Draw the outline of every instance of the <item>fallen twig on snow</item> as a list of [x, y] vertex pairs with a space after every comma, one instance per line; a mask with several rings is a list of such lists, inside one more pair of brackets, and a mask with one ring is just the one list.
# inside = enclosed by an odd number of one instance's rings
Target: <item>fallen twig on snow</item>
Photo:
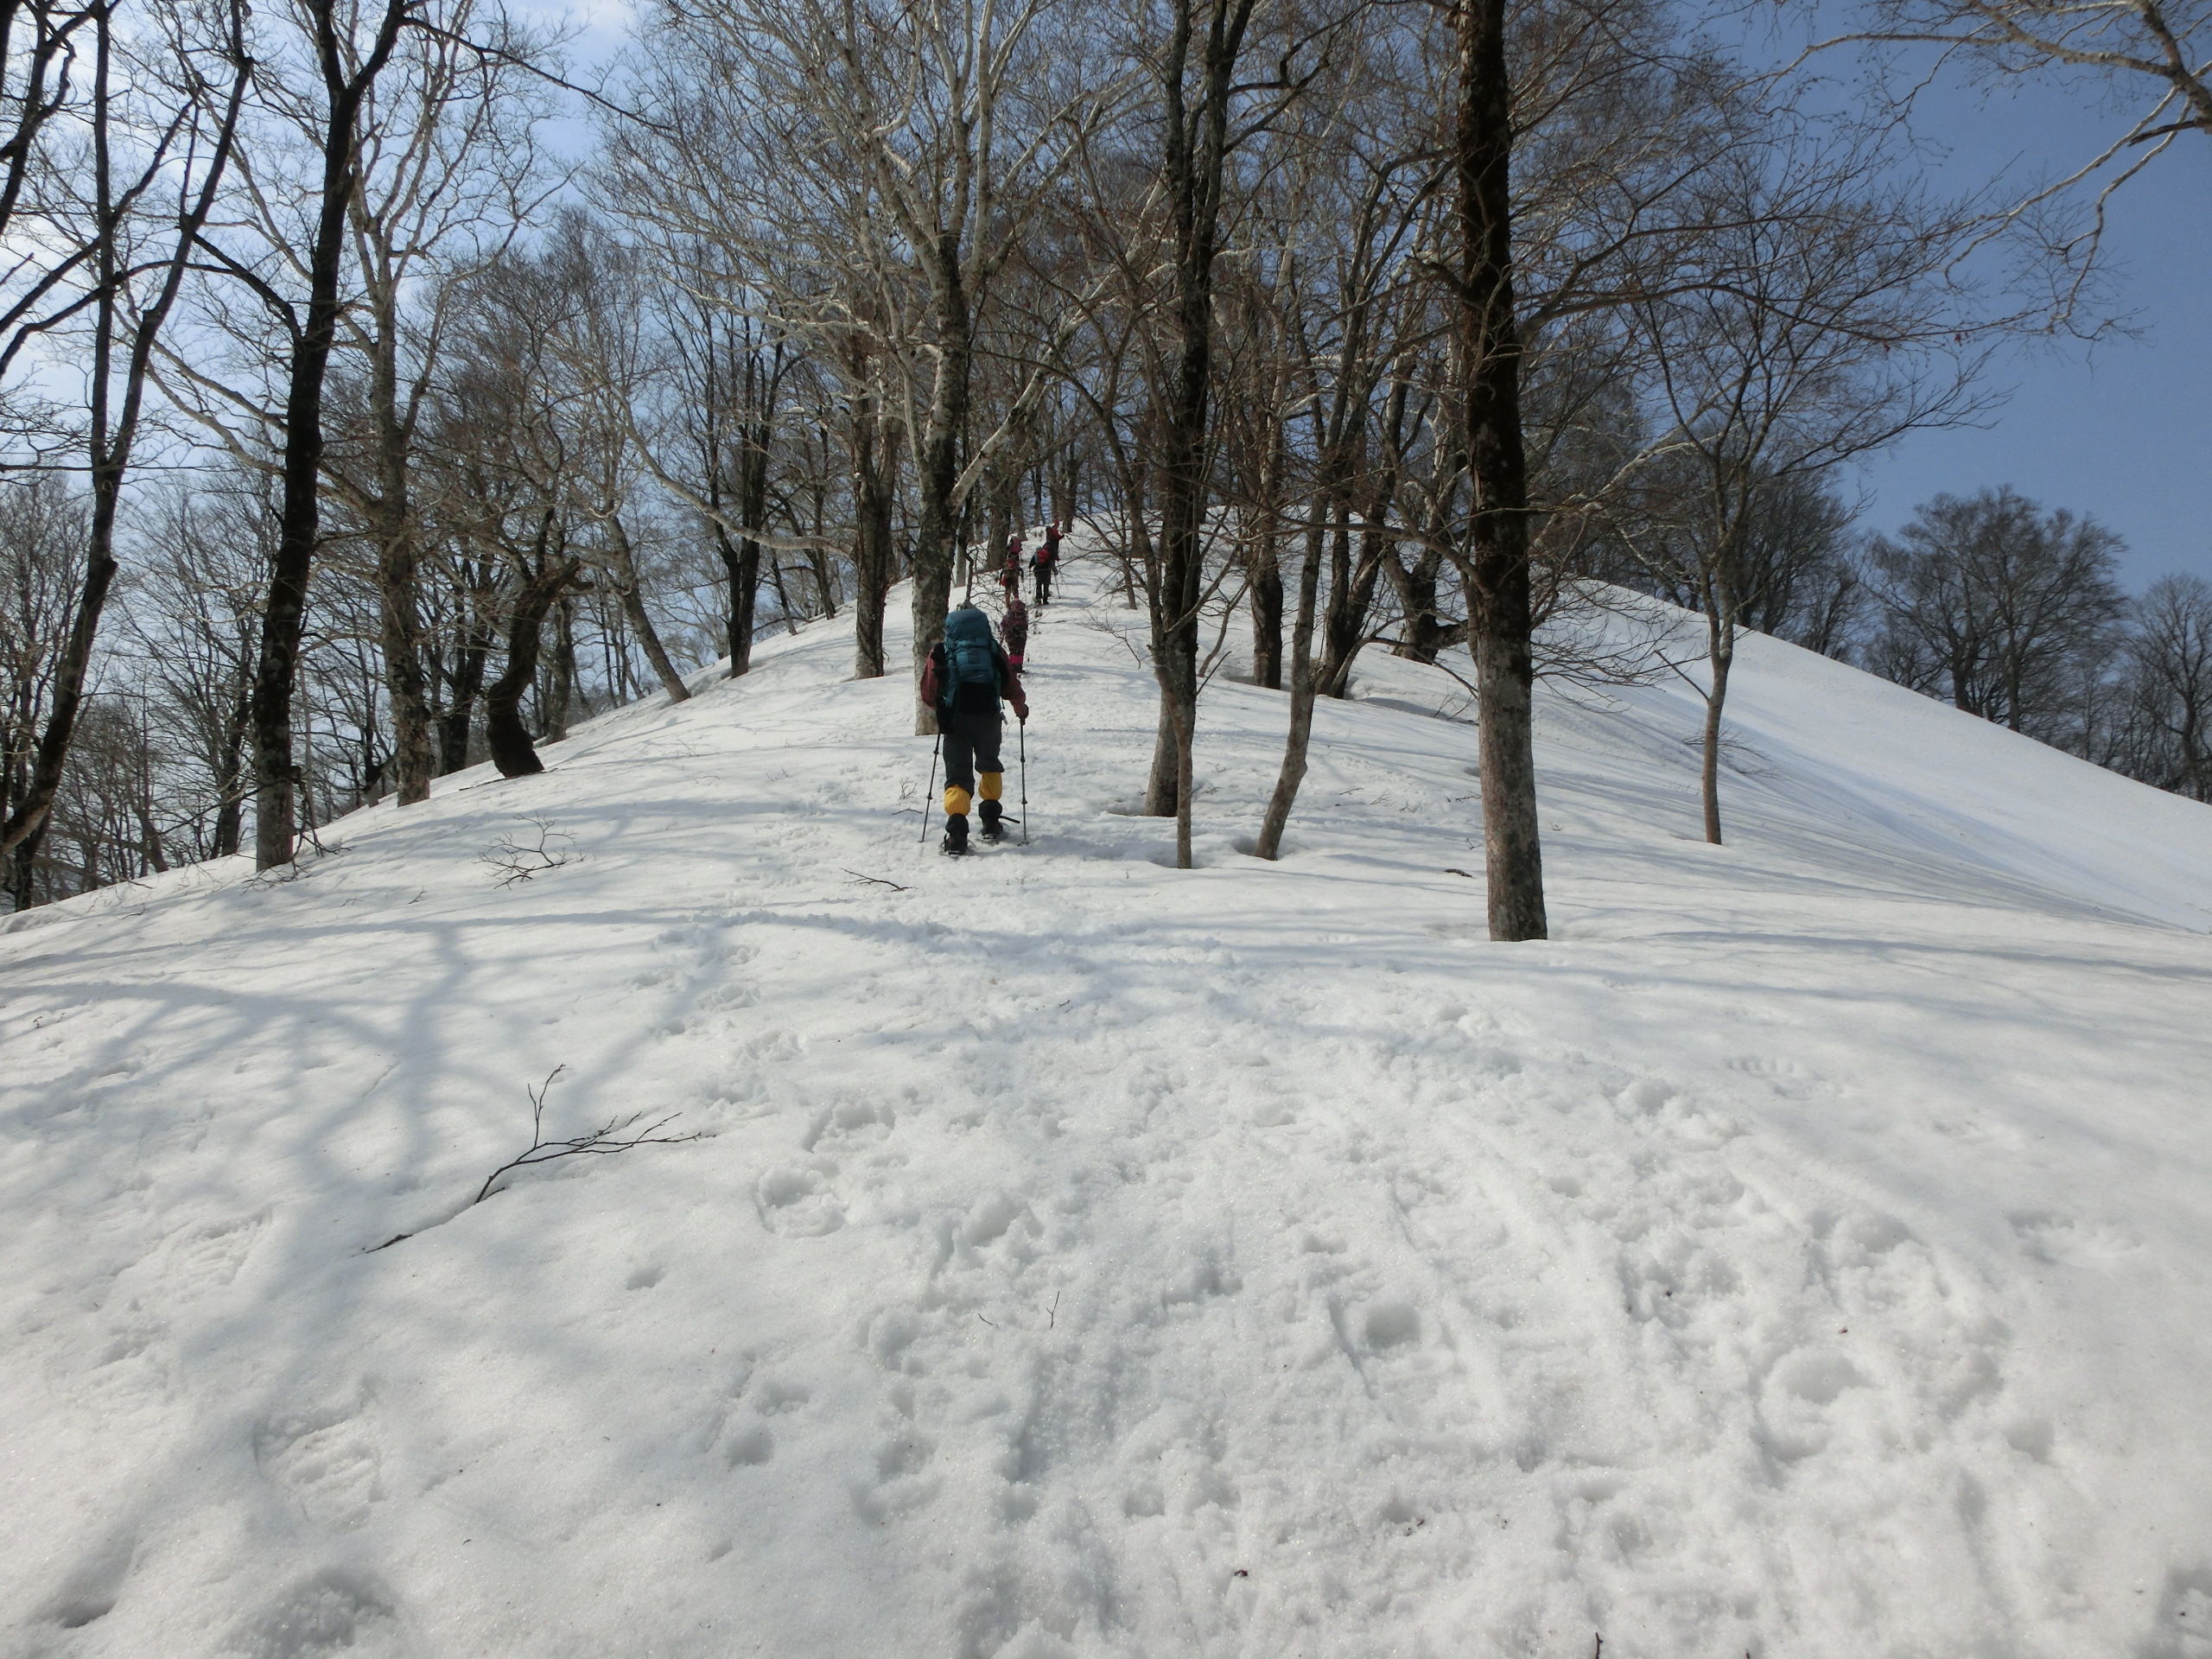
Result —
[[533, 1106], [533, 1138], [531, 1147], [523, 1154], [492, 1172], [472, 1202], [472, 1206], [491, 1195], [495, 1182], [510, 1172], [563, 1157], [575, 1155], [605, 1155], [649, 1144], [677, 1144], [703, 1138], [700, 1131], [672, 1136], [658, 1133], [681, 1114], [671, 1114], [632, 1134], [627, 1133], [645, 1114], [637, 1112], [626, 1118], [613, 1119], [599, 1128], [567, 1140], [547, 1141], [543, 1133], [543, 1112], [552, 1084], [566, 1067], [556, 1066], [542, 1085], [528, 1091]]
[[910, 890], [906, 887], [882, 878], [874, 877], [855, 870], [841, 867], [842, 872], [865, 882], [888, 887], [899, 893]]
[[575, 859], [573, 836], [556, 829], [549, 818], [535, 816], [524, 821], [537, 828], [536, 845], [524, 845], [511, 834], [504, 836], [480, 855], [480, 861], [499, 875], [501, 887], [531, 879], [543, 871], [559, 868]]

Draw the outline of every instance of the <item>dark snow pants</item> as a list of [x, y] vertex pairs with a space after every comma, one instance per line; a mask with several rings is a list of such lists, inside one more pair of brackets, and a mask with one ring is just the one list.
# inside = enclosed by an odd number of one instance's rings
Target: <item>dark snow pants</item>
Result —
[[995, 804], [1002, 794], [1002, 715], [995, 709], [988, 714], [962, 710], [940, 717], [946, 785], [942, 800], [947, 815], [965, 815], [974, 797]]

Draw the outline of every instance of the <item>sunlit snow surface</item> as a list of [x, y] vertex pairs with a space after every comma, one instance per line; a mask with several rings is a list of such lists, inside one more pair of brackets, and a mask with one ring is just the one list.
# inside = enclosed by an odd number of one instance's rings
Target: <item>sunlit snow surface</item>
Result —
[[[1279, 762], [1284, 698], [1219, 677], [1200, 717], [1199, 872], [1171, 869], [1172, 826], [1134, 816], [1155, 720], [1138, 617], [1085, 565], [1032, 639], [1029, 847], [953, 862], [917, 845], [925, 769], [903, 680], [852, 683], [849, 624], [764, 641], [753, 675], [584, 726], [532, 780], [446, 779], [429, 806], [345, 819], [296, 880], [263, 883], [235, 860], [54, 908], [0, 937], [0, 1655], [27, 1656], [591, 1656], [1516, 1655], [1834, 1659], [2212, 1656], [2212, 810], [2156, 794], [1853, 671], [1754, 636], [1738, 660], [1726, 849], [1698, 841], [1690, 688], [1542, 693], [1540, 757], [1553, 942], [1494, 947], [1484, 930], [1473, 726], [1450, 677], [1370, 652], [1350, 704], [1327, 703], [1282, 863], [1241, 855]], [[672, 1110], [705, 1140], [553, 1165], [467, 1209], [485, 1175], [528, 1142], [531, 1088], [553, 1071], [549, 1131]], [[539, 817], [574, 841], [571, 862], [507, 887], [480, 855]]]

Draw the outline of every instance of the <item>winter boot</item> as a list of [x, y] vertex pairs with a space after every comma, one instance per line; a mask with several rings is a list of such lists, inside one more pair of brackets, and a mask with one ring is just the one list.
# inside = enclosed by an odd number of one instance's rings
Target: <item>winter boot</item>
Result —
[[963, 855], [969, 852], [969, 820], [965, 814], [953, 814], [947, 817], [945, 830], [941, 844], [941, 851], [947, 855]]
[[985, 842], [995, 844], [1004, 840], [1007, 833], [1003, 825], [1001, 804], [998, 799], [987, 798], [980, 802], [980, 813], [982, 817], [981, 837]]

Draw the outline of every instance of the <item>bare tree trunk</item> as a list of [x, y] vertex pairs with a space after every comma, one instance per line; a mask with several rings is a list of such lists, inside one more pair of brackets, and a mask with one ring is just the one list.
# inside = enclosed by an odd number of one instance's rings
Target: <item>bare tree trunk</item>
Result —
[[893, 541], [893, 485], [898, 470], [895, 427], [878, 454], [879, 424], [871, 400], [855, 410], [852, 441], [855, 466], [855, 550], [856, 678], [883, 677], [887, 673], [883, 631], [888, 589], [896, 578], [897, 556]]
[[581, 569], [581, 561], [572, 557], [548, 563], [537, 575], [526, 581], [517, 595], [508, 632], [506, 664], [501, 675], [485, 692], [487, 741], [493, 760], [503, 777], [511, 779], [545, 770], [518, 710], [522, 698], [532, 684], [537, 670], [542, 627], [549, 609]]
[[495, 632], [490, 613], [493, 587], [489, 562], [473, 564], [466, 557], [460, 561], [461, 578], [454, 584], [455, 663], [448, 681], [448, 701], [440, 728], [440, 775], [462, 771], [467, 766], [473, 709], [482, 690]]
[[1268, 414], [1271, 436], [1259, 495], [1259, 530], [1252, 543], [1249, 587], [1252, 613], [1255, 683], [1270, 690], [1282, 690], [1283, 582], [1280, 563], [1280, 499], [1287, 470], [1287, 427], [1277, 409], [1271, 408]]
[[1709, 607], [1707, 615], [1710, 686], [1706, 701], [1701, 771], [1701, 791], [1705, 838], [1709, 844], [1723, 844], [1719, 797], [1719, 778], [1723, 712], [1732, 663], [1735, 626], [1724, 605]]
[[385, 685], [392, 712], [395, 747], [393, 758], [399, 806], [426, 801], [435, 762], [421, 652], [422, 632], [416, 594], [417, 551], [403, 495], [397, 514], [388, 518], [378, 540], [379, 624]]
[[1323, 536], [1322, 505], [1317, 499], [1307, 532], [1306, 555], [1300, 571], [1297, 615], [1292, 638], [1291, 713], [1284, 759], [1255, 848], [1255, 855], [1273, 861], [1279, 856], [1281, 839], [1307, 767], [1315, 690], [1312, 650], [1316, 615]]
[[1136, 571], [1151, 568], [1154, 554], [1146, 519], [1147, 496], [1143, 487], [1143, 461], [1131, 470], [1126, 498], [1128, 519], [1119, 553], [1125, 607], [1135, 609], [1137, 604]]
[[1208, 486], [1206, 443], [1211, 385], [1214, 273], [1229, 148], [1228, 120], [1236, 63], [1253, 8], [1253, 0], [1212, 0], [1198, 56], [1199, 77], [1194, 109], [1185, 86], [1199, 0], [1176, 0], [1161, 79], [1165, 104], [1163, 163], [1173, 238], [1176, 357], [1164, 407], [1160, 450], [1162, 499], [1160, 556], [1152, 599], [1154, 662], [1176, 742], [1177, 868], [1192, 868], [1192, 754], [1198, 686], [1199, 612], [1204, 587], [1204, 526]]
[[1050, 509], [1052, 519], [1060, 524], [1064, 534], [1071, 530], [1075, 506], [1076, 463], [1071, 445], [1064, 455], [1046, 463], [1046, 473]]
[[944, 233], [935, 256], [939, 353], [927, 430], [917, 458], [921, 509], [912, 561], [912, 664], [916, 735], [931, 735], [936, 731], [936, 712], [922, 701], [918, 687], [931, 653], [940, 641], [948, 609], [962, 504], [954, 499], [959, 478], [959, 443], [969, 414], [972, 346], [972, 321], [956, 228]]
[[1410, 379], [1402, 368], [1395, 378], [1380, 438], [1384, 460], [1379, 476], [1369, 480], [1368, 505], [1362, 514], [1360, 555], [1356, 569], [1351, 565], [1348, 527], [1340, 530], [1337, 544], [1323, 668], [1317, 683], [1320, 694], [1339, 699], [1348, 696], [1352, 664], [1364, 644], [1382, 566], [1387, 559], [1395, 563], [1395, 545], [1387, 520], [1396, 487], [1398, 459], [1402, 455]]
[[1143, 813], [1152, 817], [1176, 816], [1179, 773], [1177, 747], [1178, 739], [1170, 703], [1164, 692], [1157, 714], [1154, 751], [1148, 774]]
[[729, 586], [727, 627], [729, 665], [728, 677], [740, 677], [748, 671], [753, 639], [760, 574], [760, 544], [747, 537], [734, 541], [718, 524], [714, 531]]
[[556, 620], [552, 680], [544, 722], [546, 741], [550, 743], [567, 740], [569, 714], [575, 685], [575, 658], [574, 640], [572, 595], [564, 591], [559, 595], [553, 607]]
[[792, 606], [789, 588], [779, 556], [771, 550], [769, 555], [772, 584], [778, 598], [779, 612], [788, 637], [797, 634], [802, 620]]
[[1281, 690], [1283, 682], [1282, 642], [1284, 589], [1277, 541], [1270, 535], [1255, 549], [1255, 566], [1249, 583], [1254, 643], [1254, 683], [1268, 690]]
[[387, 0], [371, 51], [349, 77], [340, 54], [334, 0], [305, 0], [327, 100], [327, 119], [321, 136], [322, 169], [316, 231], [307, 251], [309, 289], [304, 320], [293, 350], [284, 414], [279, 537], [267, 594], [255, 687], [257, 868], [266, 870], [292, 859], [298, 774], [294, 751], [291, 711], [312, 563], [320, 531], [319, 494], [324, 442], [321, 418], [325, 378], [340, 310], [339, 286], [349, 202], [359, 181], [358, 120], [360, 106], [391, 55], [406, 16], [405, 0]]
[[397, 805], [404, 807], [427, 800], [435, 766], [425, 680], [417, 582], [419, 556], [410, 486], [410, 429], [400, 415], [397, 382], [398, 297], [395, 283], [385, 281], [372, 285], [377, 315], [370, 353], [369, 401], [378, 476], [378, 495], [371, 506], [377, 543], [380, 642], [385, 687], [392, 713]]
[[1420, 663], [1434, 664], [1451, 632], [1444, 627], [1437, 611], [1440, 561], [1433, 550], [1425, 550], [1409, 567], [1394, 550], [1384, 565], [1397, 599], [1402, 621], [1402, 638], [1394, 649], [1394, 655]]
[[623, 613], [672, 704], [688, 700], [691, 694], [669, 655], [643, 603], [632, 547], [619, 514], [611, 517], [615, 577]]
[[748, 345], [741, 384], [741, 424], [736, 477], [738, 537], [733, 541], [721, 516], [725, 484], [720, 425], [721, 415], [710, 336], [705, 456], [709, 502], [714, 512], [714, 533], [729, 585], [728, 617], [728, 677], [739, 677], [749, 671], [755, 628], [762, 548], [752, 532], [765, 530], [770, 454], [775, 431], [776, 405], [785, 367], [783, 344], [777, 345], [773, 364], [762, 364], [759, 345]]
[[1019, 527], [1019, 476], [1007, 466], [994, 467], [984, 490], [987, 526], [984, 540], [987, 567], [995, 573], [1002, 568], [1007, 546]]
[[238, 702], [221, 735], [218, 781], [219, 798], [213, 829], [212, 854], [218, 858], [234, 855], [239, 850], [243, 817], [243, 795], [246, 776], [244, 760], [245, 741], [251, 721], [251, 689], [241, 685]]
[[166, 873], [170, 867], [164, 852], [162, 836], [153, 818], [149, 779], [145, 779], [134, 798], [133, 810], [140, 828], [143, 850], [147, 862], [155, 873]]
[[1455, 150], [1461, 255], [1457, 353], [1463, 385], [1465, 444], [1476, 494], [1466, 561], [1471, 640], [1476, 662], [1488, 918], [1492, 939], [1519, 942], [1547, 938], [1533, 746], [1533, 610], [1519, 373], [1522, 348], [1515, 314], [1510, 177], [1514, 132], [1504, 0], [1460, 0]]

